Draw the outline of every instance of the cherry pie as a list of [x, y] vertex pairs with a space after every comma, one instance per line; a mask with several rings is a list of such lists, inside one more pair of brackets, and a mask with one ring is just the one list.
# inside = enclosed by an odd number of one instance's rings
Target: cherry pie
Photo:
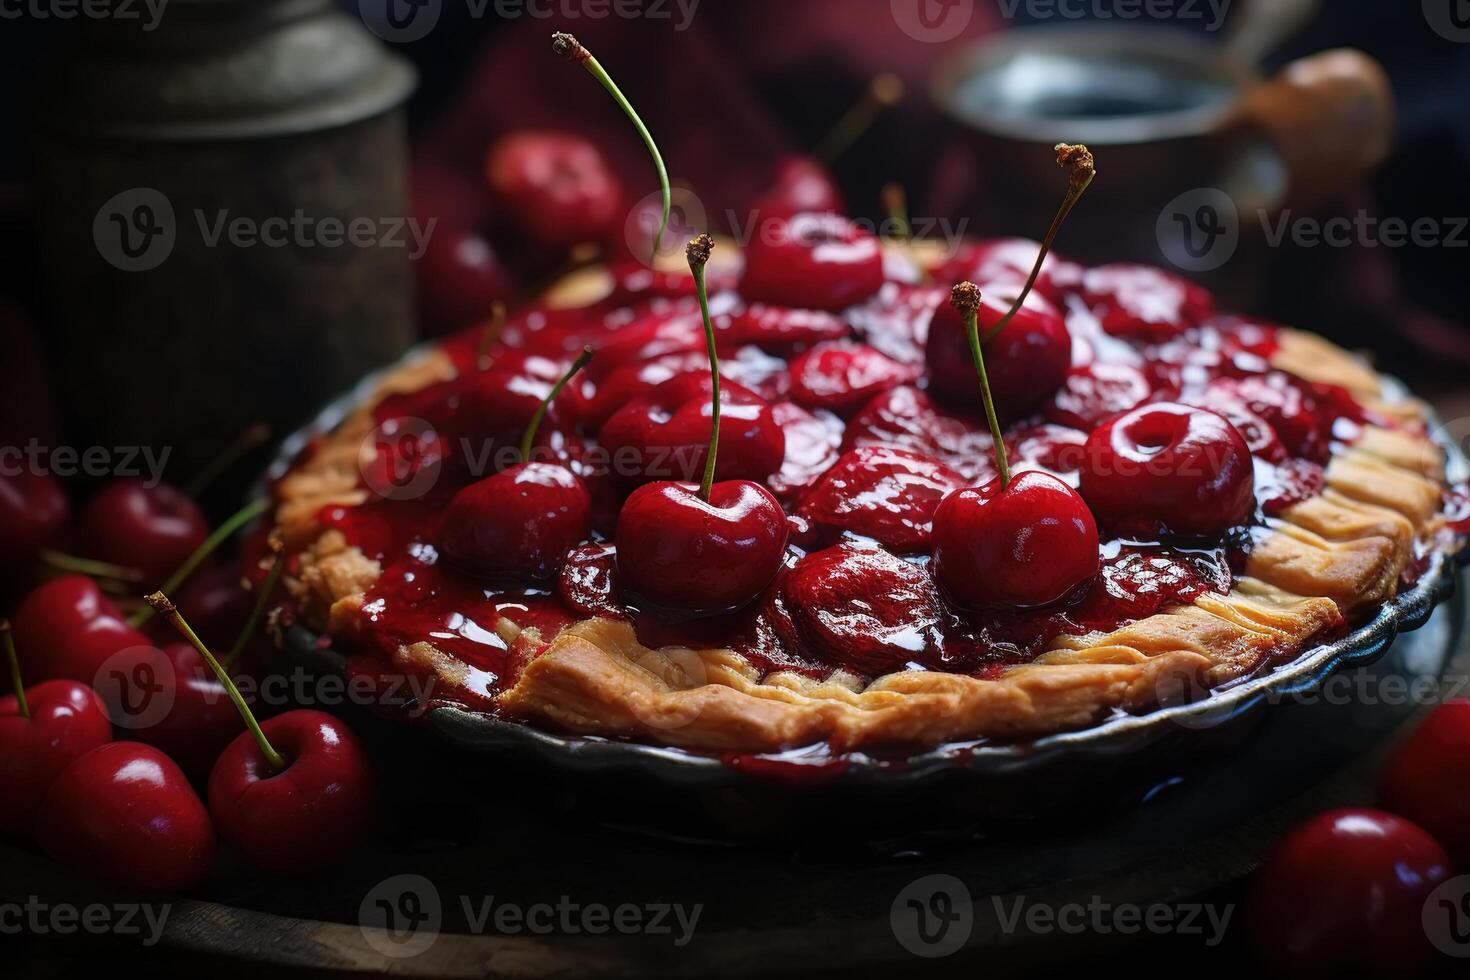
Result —
[[[798, 215], [781, 243], [718, 244], [708, 267], [709, 302], [721, 364], [722, 429], [715, 477], [740, 491], [677, 526], [631, 512], [661, 479], [699, 482], [710, 428], [711, 382], [694, 279], [687, 271], [629, 265], [582, 270], [503, 323], [493, 338], [477, 328], [421, 353], [391, 372], [350, 419], [315, 442], [276, 485], [277, 519], [290, 548], [291, 616], [330, 637], [356, 675], [379, 679], [406, 671], [433, 677], [435, 699], [548, 728], [710, 751], [760, 752], [825, 741], [837, 749], [1035, 737], [1153, 708], [1172, 690], [1205, 691], [1293, 659], [1307, 646], [1365, 617], [1421, 573], [1431, 555], [1462, 543], [1441, 452], [1429, 438], [1423, 409], [1358, 359], [1317, 336], [1225, 314], [1202, 288], [1162, 270], [1123, 263], [1088, 269], [1051, 255], [1017, 315], [984, 343], [996, 408], [1026, 507], [984, 510], [998, 469], [949, 285], [966, 278], [980, 285], [979, 327], [994, 327], [1020, 292], [1038, 246], [1015, 240], [974, 242], [945, 257], [923, 244], [882, 243], [835, 216]], [[596, 355], [551, 404], [526, 462], [515, 448], [533, 414], [584, 346]], [[722, 524], [731, 508], [764, 517], [754, 545]], [[970, 547], [982, 515], [996, 548]], [[695, 564], [681, 567], [663, 551], [683, 547]]]

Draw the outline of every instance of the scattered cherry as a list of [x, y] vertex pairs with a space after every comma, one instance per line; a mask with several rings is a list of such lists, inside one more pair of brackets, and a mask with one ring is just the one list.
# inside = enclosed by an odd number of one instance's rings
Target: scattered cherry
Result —
[[[121, 725], [129, 716], [135, 721], [126, 731], [126, 737], [158, 748], [174, 761], [195, 785], [203, 785], [220, 753], [239, 735], [240, 719], [227, 692], [193, 647], [186, 643], [176, 642], [159, 647], [136, 647], [117, 662], [116, 687], [106, 686], [110, 708]], [[151, 718], [152, 698], [165, 699], [168, 711], [159, 718]]]
[[1380, 781], [1379, 796], [1383, 807], [1420, 825], [1441, 842], [1463, 869], [1470, 866], [1470, 699], [1457, 698], [1438, 705], [1394, 751], [1386, 761]]
[[759, 237], [747, 247], [741, 290], [747, 301], [836, 312], [860, 302], [877, 293], [884, 283], [883, 255], [880, 240], [847, 219], [834, 214], [802, 213], [761, 226]]
[[5, 569], [0, 575], [16, 574], [29, 567], [41, 549], [54, 541], [69, 519], [69, 507], [66, 495], [60, 484], [51, 475], [24, 468], [14, 474], [0, 473], [0, 569]]
[[518, 131], [501, 138], [487, 151], [485, 169], [487, 180], [501, 207], [515, 219], [518, 228], [540, 245], [565, 249], [581, 242], [603, 240], [622, 222], [624, 214], [622, 187], [597, 146], [575, 133], [551, 131]]
[[732, 611], [752, 602], [774, 579], [784, 560], [788, 526], [781, 506], [766, 488], [748, 481], [715, 482], [720, 446], [722, 405], [714, 329], [709, 317], [704, 271], [714, 242], [705, 234], [690, 242], [685, 252], [696, 283], [707, 341], [711, 383], [711, 414], [703, 480], [699, 486], [674, 482], [649, 483], [636, 490], [624, 504], [616, 522], [617, 566], [621, 586], [638, 599], [686, 615], [709, 615]]
[[1172, 403], [1147, 404], [1108, 421], [1092, 432], [1084, 446], [1080, 482], [1081, 494], [1101, 522], [1118, 533], [1214, 535], [1247, 522], [1254, 511], [1254, 473], [1250, 450], [1241, 435], [1224, 418], [1210, 411]]
[[1312, 818], [1281, 841], [1255, 876], [1246, 909], [1247, 930], [1262, 962], [1293, 976], [1337, 976], [1369, 970], [1373, 975], [1410, 976], [1431, 951], [1421, 919], [1427, 896], [1454, 872], [1450, 859], [1442, 847], [1419, 826], [1381, 811], [1366, 809], [1338, 809]]
[[773, 173], [769, 188], [755, 203], [753, 210], [755, 220], [786, 219], [800, 213], [845, 213], [846, 205], [841, 193], [827, 168], [809, 156], [797, 154], [788, 154], [779, 159]]
[[150, 484], [138, 478], [120, 478], [106, 485], [84, 505], [79, 516], [79, 535], [89, 556], [123, 567], [138, 569], [146, 582], [159, 583], [184, 563], [210, 535], [209, 523], [202, 510], [181, 491], [167, 483]]
[[466, 327], [490, 315], [495, 303], [507, 300], [515, 291], [514, 279], [501, 261], [492, 244], [480, 233], [470, 229], [445, 227], [430, 236], [423, 253], [416, 262], [418, 300], [423, 333], [430, 337], [440, 337]]
[[74, 761], [54, 780], [37, 813], [36, 836], [41, 847], [52, 859], [128, 887], [161, 891], [187, 891], [198, 885], [210, 871], [215, 851], [215, 836], [208, 812], [177, 765], [156, 748], [136, 742], [113, 742], [96, 747]]
[[147, 637], [129, 625], [122, 613], [91, 578], [80, 575], [66, 575], [51, 580], [36, 588], [23, 599], [15, 614], [14, 621], [17, 642], [28, 654], [28, 673], [35, 679], [68, 679], [93, 685], [102, 666], [110, 657], [128, 648], [150, 648], [152, 644]]
[[69, 763], [97, 746], [112, 741], [112, 725], [99, 699], [89, 686], [73, 681], [51, 680], [24, 689], [9, 623], [0, 619], [0, 639], [4, 643], [14, 694], [0, 696], [0, 834], [18, 838], [29, 838], [34, 830], [35, 814], [49, 786]]

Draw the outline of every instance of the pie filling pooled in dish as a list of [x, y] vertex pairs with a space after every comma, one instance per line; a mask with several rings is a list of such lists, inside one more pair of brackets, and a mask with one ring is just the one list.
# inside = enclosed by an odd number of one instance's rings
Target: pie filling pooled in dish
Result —
[[[1008, 309], [1036, 255], [1034, 242], [973, 242], [942, 258], [923, 245], [883, 247], [879, 276], [832, 279], [820, 310], [777, 305], [732, 244], [719, 243], [707, 274], [724, 384], [720, 470], [764, 484], [785, 508], [790, 531], [785, 564], [761, 597], [735, 612], [694, 618], [640, 605], [620, 590], [614, 530], [622, 501], [651, 474], [698, 483], [708, 431], [708, 364], [692, 276], [634, 265], [582, 271], [510, 318], [490, 346], [475, 328], [397, 367], [349, 420], [311, 445], [274, 489], [290, 559], [291, 617], [328, 634], [355, 676], [432, 676], [434, 699], [544, 727], [710, 751], [761, 752], [825, 741], [836, 747], [927, 747], [954, 740], [1026, 738], [1091, 725], [1118, 711], [1143, 712], [1186, 691], [1204, 691], [1294, 657], [1307, 645], [1364, 617], [1416, 576], [1432, 553], [1460, 544], [1440, 451], [1429, 441], [1420, 404], [1394, 395], [1370, 367], [1319, 337], [1222, 314], [1204, 290], [1160, 269], [1122, 264], [1087, 269], [1053, 256], [1009, 332], [1026, 339], [1065, 326], [1060, 364], [1022, 354], [1025, 370], [1008, 372], [1002, 333], [985, 346], [1013, 472], [1044, 470], [1077, 488], [1088, 436], [1103, 422], [1147, 403], [1193, 406], [1225, 418], [1249, 447], [1255, 503], [1232, 527], [1182, 537], [1100, 515], [1100, 573], [1046, 608], [959, 609], [934, 579], [931, 520], [945, 494], [993, 480], [997, 467], [975, 387], [961, 388], [928, 335], [956, 280], [974, 279], [993, 312]], [[481, 575], [444, 555], [440, 530], [456, 491], [521, 460], [514, 448], [537, 405], [585, 344], [597, 355], [552, 404], [531, 456], [568, 465], [591, 491], [592, 530], [540, 584]]]

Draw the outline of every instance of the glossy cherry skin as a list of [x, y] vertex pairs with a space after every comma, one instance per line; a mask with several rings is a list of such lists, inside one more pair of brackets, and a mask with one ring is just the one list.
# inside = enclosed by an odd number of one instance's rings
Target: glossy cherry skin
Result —
[[37, 814], [36, 839], [49, 856], [79, 870], [132, 888], [162, 891], [187, 891], [198, 885], [210, 871], [215, 853], [215, 837], [209, 814], [180, 769], [158, 749], [135, 742], [113, 742], [97, 747], [76, 760], [54, 780]]
[[1260, 959], [1288, 976], [1339, 976], [1369, 971], [1372, 975], [1409, 976], [1431, 951], [1421, 920], [1425, 900], [1435, 887], [1455, 873], [1449, 855], [1423, 829], [1403, 819], [1373, 809], [1340, 809], [1317, 815], [1284, 838], [1256, 874], [1246, 906], [1245, 925]]
[[1214, 535], [1246, 522], [1254, 511], [1254, 474], [1250, 451], [1242, 436], [1223, 417], [1208, 411], [1172, 403], [1162, 402], [1141, 406], [1108, 421], [1091, 432], [1083, 448], [1079, 491], [1101, 523], [1118, 533]]
[[648, 483], [632, 493], [619, 514], [616, 529], [619, 586], [636, 598], [659, 608], [687, 615], [710, 615], [732, 611], [750, 603], [770, 584], [782, 566], [788, 534], [787, 518], [775, 498], [765, 488], [745, 480], [714, 483], [708, 503], [699, 497], [696, 485], [670, 482]]
[[783, 219], [802, 213], [845, 213], [845, 202], [829, 171], [812, 157], [800, 154], [787, 154], [778, 160], [769, 190], [757, 200], [754, 207], [756, 220]]
[[[696, 480], [701, 476], [708, 449], [712, 412], [712, 381], [707, 371], [678, 375], [623, 406], [610, 417], [598, 434], [608, 454], [614, 475], [627, 479], [642, 480], [666, 479]], [[722, 379], [720, 444], [716, 464], [716, 479], [765, 479], [780, 468], [785, 456], [785, 436], [766, 401], [743, 386]]]
[[1458, 698], [1437, 706], [1411, 735], [1398, 745], [1385, 763], [1380, 780], [1379, 799], [1385, 808], [1418, 824], [1431, 834], [1449, 851], [1461, 868], [1470, 868], [1470, 699]]
[[[134, 647], [115, 663], [116, 673], [103, 687], [125, 737], [159, 748], [182, 769], [192, 782], [202, 786], [220, 753], [242, 730], [241, 718], [224, 687], [191, 644], [178, 641], [159, 648]], [[162, 698], [167, 712], [155, 712], [153, 698]]]
[[501, 205], [516, 219], [517, 227], [539, 244], [557, 248], [571, 246], [580, 242], [600, 240], [623, 218], [622, 188], [595, 144], [573, 133], [548, 131], [522, 131], [509, 134], [493, 144], [487, 153], [485, 168], [488, 182]]
[[[1064, 320], [1051, 303], [1033, 291], [1011, 322], [983, 343], [985, 365], [997, 413], [1007, 419], [1020, 418], [1043, 406], [1063, 385], [1071, 365], [1072, 341]], [[959, 312], [947, 303], [937, 308], [929, 326], [925, 349], [929, 392], [950, 407], [979, 413], [980, 392], [965, 324]], [[990, 287], [982, 286], [982, 302], [976, 318], [981, 337], [1004, 317], [1019, 292], [1020, 284], [1007, 279]]]
[[876, 237], [836, 214], [800, 213], [786, 219], [760, 223], [758, 238], [747, 247], [740, 290], [747, 301], [836, 312], [865, 300], [880, 290], [884, 281], [882, 247]]
[[472, 229], [445, 227], [431, 235], [415, 265], [422, 332], [428, 337], [439, 337], [487, 318], [496, 302], [508, 300], [516, 292], [514, 278], [499, 257], [494, 247], [483, 235]]
[[38, 551], [56, 538], [66, 524], [70, 511], [66, 495], [60, 484], [51, 476], [23, 468], [12, 476], [0, 471], [0, 579], [16, 576], [33, 561]]
[[200, 546], [210, 533], [209, 523], [201, 509], [178, 489], [164, 482], [150, 486], [141, 479], [124, 478], [112, 481], [85, 503], [79, 517], [79, 530], [85, 553], [101, 560], [142, 572], [146, 584], [160, 584]]
[[[982, 284], [999, 280], [1016, 280], [1023, 283], [1029, 276], [1041, 247], [1037, 241], [1019, 238], [1002, 238], [974, 242], [961, 247], [952, 258], [933, 269], [932, 279], [940, 284], [967, 280]], [[1068, 294], [1075, 291], [1081, 283], [1084, 268], [1050, 251], [1037, 277], [1034, 289], [1053, 303], [1060, 304]]]
[[91, 688], [74, 681], [52, 680], [28, 688], [26, 693], [30, 718], [20, 716], [15, 694], [0, 696], [0, 834], [27, 839], [33, 832], [36, 812], [49, 786], [72, 761], [94, 748], [112, 740], [112, 725], [102, 704]]
[[998, 478], [981, 487], [958, 490], [947, 495], [935, 511], [933, 525], [934, 573], [943, 590], [956, 604], [969, 609], [1046, 606], [1064, 599], [1095, 578], [1100, 568], [1098, 531], [1091, 512], [1076, 491], [1052, 475], [1037, 470], [1018, 473], [1004, 490]]
[[592, 498], [585, 484], [567, 468], [558, 464], [534, 462], [518, 464], [460, 490], [451, 501], [438, 537], [440, 551], [458, 565], [476, 574], [513, 581], [546, 582], [555, 579], [568, 552], [587, 538], [591, 523]]
[[15, 639], [19, 648], [26, 651], [27, 675], [37, 680], [63, 678], [93, 684], [103, 663], [118, 652], [133, 647], [146, 649], [152, 646], [148, 638], [129, 626], [118, 607], [103, 594], [92, 579], [80, 575], [67, 575], [46, 582], [27, 595], [18, 608], [14, 619]]
[[317, 711], [293, 710], [260, 723], [267, 739], [287, 763], [285, 770], [273, 771], [250, 732], [243, 733], [224, 750], [211, 773], [208, 790], [209, 809], [222, 839], [254, 865], [282, 875], [301, 875], [336, 863], [358, 843], [376, 818], [376, 781], [361, 743], [348, 727], [333, 716]]

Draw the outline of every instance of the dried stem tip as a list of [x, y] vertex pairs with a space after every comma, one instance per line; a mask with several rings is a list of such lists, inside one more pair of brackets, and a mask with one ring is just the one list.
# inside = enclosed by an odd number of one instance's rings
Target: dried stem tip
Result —
[[702, 234], [686, 243], [686, 257], [691, 267], [697, 266], [702, 267], [709, 261], [714, 244], [713, 239], [707, 234]]
[[1095, 161], [1093, 155], [1085, 145], [1079, 144], [1073, 145], [1061, 143], [1055, 146], [1058, 165], [1068, 172], [1069, 185], [1075, 190], [1085, 187], [1095, 176]]
[[981, 299], [981, 293], [979, 289], [973, 282], [964, 281], [955, 285], [952, 289], [950, 303], [955, 309], [963, 314], [979, 311]]
[[176, 611], [175, 605], [164, 592], [160, 591], [151, 594], [146, 597], [147, 602], [155, 612], [167, 616]]
[[578, 62], [584, 62], [590, 57], [590, 53], [573, 35], [563, 32], [555, 32], [552, 37], [552, 50], [557, 54]]

